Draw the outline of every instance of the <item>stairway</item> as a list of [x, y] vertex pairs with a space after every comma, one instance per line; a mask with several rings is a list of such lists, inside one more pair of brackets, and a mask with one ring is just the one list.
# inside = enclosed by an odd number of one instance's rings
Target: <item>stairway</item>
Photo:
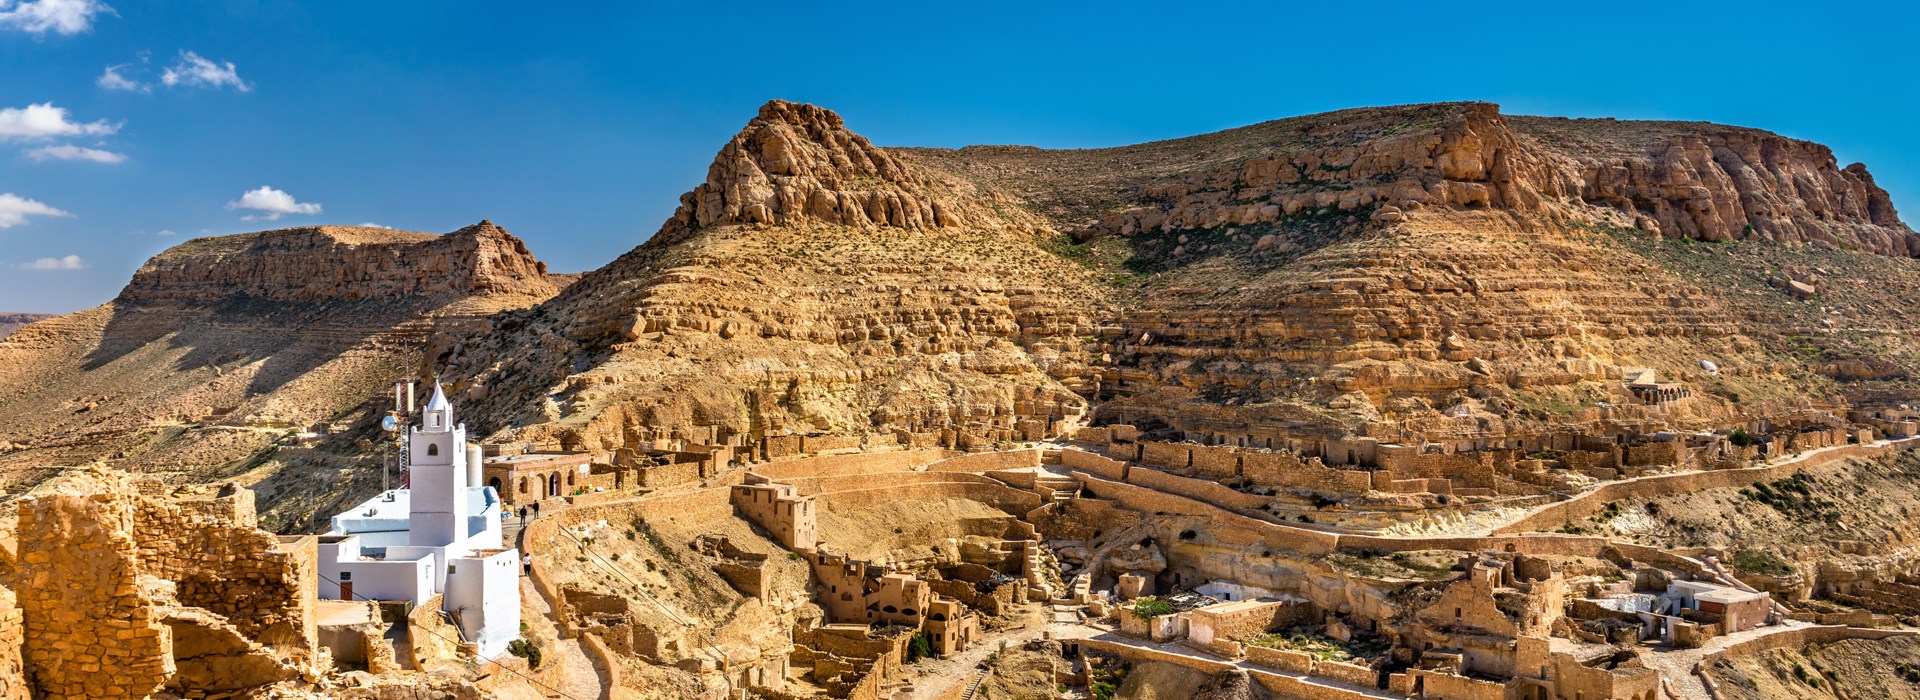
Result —
[[1063, 465], [1061, 448], [1048, 446], [1041, 454], [1041, 467], [1037, 470], [1036, 487], [1045, 491], [1051, 502], [1059, 503], [1071, 500], [1080, 488], [1078, 482], [1069, 475]]
[[971, 700], [989, 672], [988, 668], [981, 668], [974, 676], [971, 680], [963, 693], [959, 696], [959, 700]]

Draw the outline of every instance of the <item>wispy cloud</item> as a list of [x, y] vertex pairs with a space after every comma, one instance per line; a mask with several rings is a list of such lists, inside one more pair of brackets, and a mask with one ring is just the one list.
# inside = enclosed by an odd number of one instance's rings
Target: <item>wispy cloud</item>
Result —
[[8, 228], [26, 223], [29, 216], [69, 217], [73, 215], [35, 200], [23, 198], [10, 193], [0, 193], [0, 229]]
[[49, 160], [77, 160], [111, 164], [122, 163], [128, 158], [123, 154], [105, 150], [68, 145], [56, 145], [43, 147], [27, 151], [26, 155], [39, 163]]
[[157, 232], [153, 235], [160, 236], [173, 236], [177, 233], [169, 229], [163, 229]]
[[161, 83], [169, 87], [207, 87], [211, 88], [232, 87], [242, 92], [250, 91], [251, 87], [238, 76], [235, 64], [231, 62], [216, 63], [193, 52], [182, 50], [178, 63], [165, 69], [160, 78]]
[[243, 216], [243, 220], [252, 221], [262, 220], [275, 221], [288, 214], [311, 215], [322, 212], [322, 204], [298, 202], [290, 193], [267, 186], [263, 186], [257, 189], [246, 192], [240, 199], [226, 204], [229, 210], [251, 210], [263, 213]]
[[118, 131], [120, 126], [103, 120], [85, 123], [70, 121], [67, 109], [56, 107], [49, 103], [31, 104], [23, 108], [0, 108], [0, 140], [15, 139], [44, 139], [58, 137], [110, 135]]
[[97, 0], [27, 0], [16, 5], [10, 0], [0, 0], [0, 29], [8, 29], [43, 35], [49, 32], [64, 35], [71, 35], [88, 31], [91, 27], [96, 14], [113, 14], [112, 8]]
[[96, 80], [97, 85], [108, 90], [127, 91], [146, 93], [151, 92], [151, 85], [147, 83], [126, 76], [122, 71], [129, 68], [132, 64], [121, 64], [106, 67], [101, 75]]
[[22, 263], [18, 267], [29, 270], [75, 270], [87, 268], [86, 263], [77, 255], [68, 255], [60, 258], [42, 258], [26, 263]]
[[393, 227], [383, 225], [378, 223], [368, 222], [358, 224], [358, 226], [364, 228], [392, 229]]

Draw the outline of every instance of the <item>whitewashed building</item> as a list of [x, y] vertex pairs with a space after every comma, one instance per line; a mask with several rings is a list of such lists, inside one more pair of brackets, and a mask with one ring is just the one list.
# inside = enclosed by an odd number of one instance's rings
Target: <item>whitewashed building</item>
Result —
[[320, 598], [329, 599], [400, 601], [424, 604], [436, 594], [442, 594], [442, 607], [461, 632], [462, 641], [476, 645], [481, 658], [497, 657], [520, 635], [519, 553], [502, 542], [502, 501], [492, 488], [480, 484], [481, 460], [478, 447], [466, 444], [464, 425], [455, 423], [453, 409], [438, 383], [417, 427], [409, 435], [409, 488], [390, 490], [332, 518], [332, 528], [321, 537], [319, 549]]

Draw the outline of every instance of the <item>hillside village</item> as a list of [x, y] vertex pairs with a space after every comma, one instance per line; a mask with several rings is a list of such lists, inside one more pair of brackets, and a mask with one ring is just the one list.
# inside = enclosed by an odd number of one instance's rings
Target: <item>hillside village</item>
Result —
[[29, 324], [0, 339], [0, 471], [7, 483], [0, 557], [0, 698], [702, 698], [714, 700], [1062, 698], [1562, 700], [1920, 696], [1920, 574], [1911, 555], [1920, 480], [1913, 338], [1859, 330], [1920, 286], [1920, 243], [1861, 166], [1839, 167], [1825, 147], [1750, 129], [1691, 123], [1509, 117], [1485, 102], [1346, 110], [1122, 149], [879, 148], [818, 106], [772, 101], [734, 137], [657, 236], [580, 277], [550, 274], [520, 240], [487, 220], [440, 236], [357, 227], [304, 227], [189, 241], [151, 260], [110, 305]]

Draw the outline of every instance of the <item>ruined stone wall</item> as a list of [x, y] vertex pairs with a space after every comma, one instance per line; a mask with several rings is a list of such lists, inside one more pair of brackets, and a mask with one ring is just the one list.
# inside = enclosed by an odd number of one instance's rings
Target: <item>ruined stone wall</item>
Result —
[[827, 435], [813, 436], [801, 437], [801, 452], [818, 455], [836, 451], [855, 450], [862, 448], [863, 441], [860, 435]]
[[22, 650], [25, 634], [22, 614], [13, 591], [0, 587], [0, 700], [29, 700], [31, 696], [27, 673], [23, 663]]
[[1216, 482], [1178, 476], [1147, 468], [1135, 468], [1128, 471], [1128, 482], [1140, 486], [1185, 496], [1204, 502], [1232, 508], [1258, 508], [1268, 503], [1269, 498], [1239, 492]]
[[1067, 449], [1062, 452], [1062, 463], [1071, 469], [1084, 471], [1112, 481], [1126, 481], [1129, 464], [1125, 461], [1114, 459], [1079, 449]]
[[1317, 457], [1309, 458], [1289, 451], [1248, 451], [1241, 454], [1243, 475], [1259, 484], [1273, 486], [1288, 486], [1340, 493], [1360, 493], [1371, 487], [1374, 477], [1372, 472], [1329, 468]]
[[1028, 449], [985, 453], [944, 459], [927, 465], [926, 469], [931, 472], [965, 472], [976, 473], [1004, 469], [1017, 469], [1038, 466], [1041, 460], [1041, 451], [1037, 449]]
[[914, 450], [802, 458], [754, 466], [754, 472], [775, 479], [876, 473], [904, 471], [940, 460], [952, 454], [939, 449], [918, 449]]
[[131, 499], [77, 489], [69, 492], [29, 497], [21, 501], [18, 531], [21, 563], [19, 602], [25, 629], [24, 659], [34, 683], [47, 698], [143, 698], [161, 689], [173, 671], [170, 631], [154, 613], [154, 600], [139, 582], [138, 547], [134, 537], [135, 509]]
[[134, 532], [142, 572], [175, 582], [175, 595], [182, 604], [202, 608], [226, 617], [250, 639], [285, 649], [312, 650], [316, 648], [316, 542], [311, 538], [282, 539], [258, 528], [252, 491], [234, 487], [213, 498], [178, 500], [138, 498]]

